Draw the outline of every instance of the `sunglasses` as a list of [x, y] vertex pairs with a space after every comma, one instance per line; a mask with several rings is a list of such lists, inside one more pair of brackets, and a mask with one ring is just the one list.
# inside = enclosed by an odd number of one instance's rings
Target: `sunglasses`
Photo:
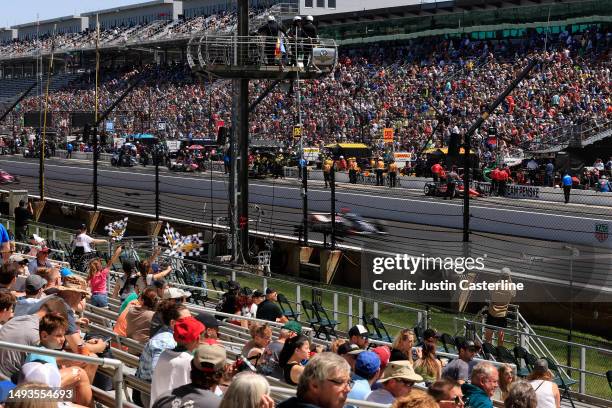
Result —
[[459, 396], [457, 396], [452, 400], [442, 400], [439, 402], [448, 402], [453, 403], [456, 405], [461, 405], [463, 402], [463, 397]]
[[410, 387], [414, 386], [415, 382], [410, 380], [404, 379], [397, 379], [396, 377], [396, 381], [401, 383], [406, 386]]

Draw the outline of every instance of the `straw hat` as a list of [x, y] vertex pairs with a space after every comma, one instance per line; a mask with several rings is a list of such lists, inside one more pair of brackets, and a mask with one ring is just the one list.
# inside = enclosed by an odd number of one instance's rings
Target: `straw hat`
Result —
[[63, 285], [56, 288], [60, 292], [76, 292], [88, 295], [91, 295], [88, 285], [85, 279], [79, 276], [73, 274], [73, 275], [63, 277]]

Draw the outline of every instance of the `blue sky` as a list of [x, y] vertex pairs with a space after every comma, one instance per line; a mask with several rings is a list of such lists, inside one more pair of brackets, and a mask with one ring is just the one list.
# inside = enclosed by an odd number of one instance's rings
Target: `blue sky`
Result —
[[7, 27], [29, 22], [33, 22], [37, 20], [37, 12], [40, 20], [44, 20], [92, 11], [120, 6], [145, 2], [147, 0], [20, 0], [1, 0], [5, 3], [0, 18], [0, 27]]

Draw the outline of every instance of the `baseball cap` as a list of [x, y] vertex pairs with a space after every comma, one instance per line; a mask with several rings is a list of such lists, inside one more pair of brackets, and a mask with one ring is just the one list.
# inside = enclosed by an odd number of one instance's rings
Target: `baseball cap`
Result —
[[87, 225], [85, 224], [80, 224], [79, 229], [82, 230], [87, 230]]
[[239, 282], [233, 280], [229, 280], [231, 281], [228, 281], [228, 289], [231, 290], [236, 290], [240, 289], [241, 286], [240, 286]]
[[205, 330], [205, 326], [198, 320], [191, 316], [187, 316], [179, 319], [176, 322], [173, 331], [173, 335], [174, 339], [177, 343], [186, 344], [198, 340], [201, 334]]
[[262, 291], [258, 290], [255, 290], [252, 295], [253, 299], [254, 298], [264, 297], [265, 295]]
[[363, 377], [369, 377], [377, 371], [380, 367], [381, 363], [380, 359], [377, 354], [371, 351], [363, 351], [357, 356], [355, 364], [355, 373]]
[[352, 336], [368, 337], [369, 334], [367, 329], [362, 325], [356, 325], [352, 327], [351, 328], [348, 333], [349, 338]]
[[344, 343], [338, 347], [337, 354], [342, 355], [346, 354], [353, 355], [357, 355], [365, 351], [355, 344], [352, 344], [347, 342], [345, 343]]
[[289, 321], [281, 328], [283, 329], [291, 331], [295, 333], [300, 334], [302, 331], [302, 325], [296, 321]]
[[164, 291], [163, 295], [163, 299], [179, 299], [185, 297], [189, 297], [191, 296], [191, 292], [185, 291], [179, 288], [174, 287], [170, 287]]
[[393, 361], [388, 364], [379, 380], [379, 382], [383, 383], [391, 379], [405, 379], [410, 381], [419, 382], [423, 381], [422, 377], [414, 372], [411, 361], [405, 360], [400, 360], [398, 361]]
[[39, 290], [44, 287], [47, 283], [47, 281], [39, 275], [34, 274], [27, 276], [25, 283], [25, 290], [28, 292], [35, 292]]
[[29, 260], [21, 255], [22, 254], [14, 254], [9, 257], [9, 263], [20, 263], [29, 262]]
[[38, 252], [36, 253], [49, 253], [50, 251], [50, 249], [46, 246], [40, 246], [42, 247], [38, 247]]
[[426, 329], [423, 333], [423, 339], [434, 338], [439, 338], [440, 336], [438, 332], [436, 330], [432, 329]]
[[197, 320], [203, 324], [206, 328], [210, 328], [214, 329], [218, 328], [220, 324], [218, 320], [213, 316], [207, 313], [201, 312], [196, 318]]
[[56, 388], [60, 387], [61, 383], [61, 376], [59, 370], [56, 366], [49, 364], [43, 364], [39, 362], [31, 362], [23, 365], [21, 371], [19, 383], [40, 383], [48, 385], [49, 387]]
[[371, 350], [379, 356], [381, 363], [381, 369], [383, 369], [384, 370], [389, 362], [391, 356], [391, 352], [388, 346], [380, 346], [373, 349]]
[[32, 234], [29, 239], [29, 240], [34, 241], [38, 244], [40, 244], [44, 242], [44, 239], [38, 235], [36, 234]]
[[266, 288], [265, 294], [268, 295], [274, 293], [275, 293], [278, 291], [272, 288], [268, 287], [269, 288]]
[[215, 344], [202, 344], [195, 350], [192, 362], [195, 368], [201, 371], [215, 371], [223, 369], [227, 359], [227, 355], [225, 350], [222, 346]]
[[62, 276], [62, 278], [73, 275], [69, 268], [65, 267], [62, 267], [60, 270], [61, 278]]

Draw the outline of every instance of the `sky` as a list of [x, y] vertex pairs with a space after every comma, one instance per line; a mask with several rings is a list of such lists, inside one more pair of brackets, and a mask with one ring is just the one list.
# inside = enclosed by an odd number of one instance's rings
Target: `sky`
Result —
[[0, 15], [0, 27], [8, 27], [24, 23], [35, 22], [39, 14], [39, 20], [44, 20], [98, 10], [127, 5], [146, 2], [146, 0], [0, 0], [0, 2], [5, 4]]

